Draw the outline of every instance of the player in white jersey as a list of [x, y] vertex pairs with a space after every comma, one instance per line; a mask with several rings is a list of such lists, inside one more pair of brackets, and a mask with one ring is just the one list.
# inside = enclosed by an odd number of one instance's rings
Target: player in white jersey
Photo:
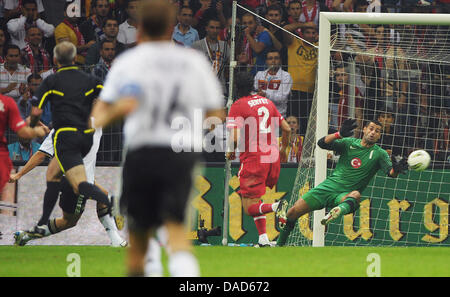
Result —
[[191, 242], [187, 239], [184, 218], [192, 183], [192, 174], [198, 158], [195, 152], [202, 152], [202, 128], [204, 115], [224, 117], [223, 98], [221, 86], [204, 55], [196, 51], [175, 45], [171, 41], [172, 31], [176, 14], [175, 7], [166, 0], [149, 0], [139, 2], [138, 45], [119, 56], [110, 70], [99, 99], [92, 112], [98, 126], [103, 127], [118, 119], [125, 118], [124, 130], [126, 155], [124, 159], [122, 178], [122, 194], [120, 200], [121, 209], [127, 216], [130, 245], [127, 263], [128, 275], [133, 276], [144, 276], [144, 262], [148, 247], [148, 241], [158, 227], [164, 225], [168, 233], [169, 259], [169, 271], [172, 276], [199, 276], [198, 262], [191, 252]]
[[[47, 184], [52, 183], [57, 184], [58, 193], [52, 197], [48, 195], [44, 195], [44, 208], [42, 216], [37, 225], [38, 227], [46, 224], [57, 200], [59, 192], [63, 190], [73, 192], [66, 184], [68, 183], [59, 177], [59, 167], [56, 161], [51, 161], [48, 167], [47, 174]], [[18, 173], [11, 175], [10, 182], [14, 182], [43, 162], [46, 156], [53, 158], [54, 154], [53, 138], [54, 130], [53, 128], [43, 142], [38, 150]], [[97, 213], [98, 217], [109, 237], [112, 246], [119, 247], [127, 246], [127, 241], [121, 238], [113, 218], [107, 206], [97, 202]], [[95, 170], [96, 158], [102, 134], [102, 129], [96, 129], [93, 138], [93, 143], [89, 153], [82, 159], [85, 166], [87, 181], [90, 183], [95, 183]], [[18, 231], [15, 235], [17, 245], [23, 245], [32, 239], [40, 238], [43, 236], [31, 236], [25, 231]], [[66, 193], [60, 197], [66, 197], [60, 200], [60, 205], [64, 211], [72, 212], [67, 209], [72, 209], [75, 199]], [[59, 226], [58, 233], [76, 225], [76, 221], [66, 223], [66, 228]], [[106, 194], [108, 193], [105, 189], [101, 188]], [[60, 184], [67, 186], [62, 188]], [[82, 211], [80, 208], [80, 216]], [[35, 232], [36, 226], [33, 230]]]

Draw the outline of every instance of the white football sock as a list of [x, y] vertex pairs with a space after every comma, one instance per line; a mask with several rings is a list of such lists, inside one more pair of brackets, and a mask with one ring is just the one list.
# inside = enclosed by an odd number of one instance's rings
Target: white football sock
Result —
[[167, 247], [168, 239], [168, 234], [167, 230], [165, 226], [160, 226], [156, 231], [156, 237], [159, 242], [162, 246], [166, 248]]
[[272, 210], [275, 212], [277, 209], [280, 202], [276, 202], [272, 204]]
[[123, 241], [124, 243], [124, 240], [119, 234], [113, 218], [108, 214], [99, 218], [100, 221], [104, 227], [110, 239], [112, 247], [113, 246], [120, 246]]
[[146, 261], [144, 269], [145, 271], [145, 275], [151, 277], [162, 277], [163, 275], [163, 268], [161, 260], [161, 247], [157, 240], [153, 237], [149, 239], [149, 245], [148, 247]]
[[258, 243], [263, 244], [267, 244], [269, 241], [267, 234], [268, 233], [264, 233], [264, 234], [259, 235], [259, 238]]
[[43, 235], [44, 237], [48, 236], [52, 234], [50, 230], [49, 229], [48, 225], [44, 224], [46, 225], [37, 226], [40, 228], [44, 229], [45, 231], [44, 235]]
[[169, 256], [169, 264], [168, 266], [171, 277], [200, 277], [200, 271], [199, 266], [197, 260], [193, 254], [187, 251], [177, 251]]

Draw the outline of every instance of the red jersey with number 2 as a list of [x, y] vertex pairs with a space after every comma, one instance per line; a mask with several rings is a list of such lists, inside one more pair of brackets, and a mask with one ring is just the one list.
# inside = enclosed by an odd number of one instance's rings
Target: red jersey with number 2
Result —
[[227, 129], [240, 128], [240, 141], [239, 146], [240, 160], [242, 161], [252, 155], [267, 156], [260, 160], [265, 163], [272, 163], [278, 161], [279, 155], [279, 150], [277, 142], [279, 127], [283, 118], [271, 100], [258, 95], [251, 95], [239, 99], [231, 106], [227, 120]]

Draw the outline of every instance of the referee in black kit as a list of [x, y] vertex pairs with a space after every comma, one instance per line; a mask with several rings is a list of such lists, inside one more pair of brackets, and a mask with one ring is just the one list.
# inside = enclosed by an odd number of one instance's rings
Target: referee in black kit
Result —
[[199, 276], [200, 272], [196, 258], [191, 252], [191, 245], [184, 222], [186, 209], [193, 182], [193, 171], [197, 161], [202, 148], [202, 131], [192, 131], [189, 127], [195, 127], [194, 122], [203, 123], [203, 117], [214, 116], [219, 122], [224, 119], [223, 98], [221, 86], [209, 63], [202, 53], [176, 45], [171, 40], [176, 12], [175, 7], [166, 0], [148, 0], [139, 2], [139, 17], [137, 29], [138, 45], [124, 53], [116, 59], [105, 81], [105, 85], [93, 110], [92, 115], [96, 120], [96, 125], [103, 127], [118, 119], [125, 118], [124, 133], [124, 149], [127, 153], [124, 159], [122, 178], [122, 192], [120, 203], [121, 209], [127, 217], [130, 247], [128, 252], [127, 267], [129, 276], [144, 276], [144, 261], [148, 246], [149, 237], [154, 235], [156, 229], [162, 225], [166, 227], [168, 234], [169, 260], [169, 272], [171, 276]]
[[108, 197], [95, 185], [87, 182], [83, 158], [89, 151], [93, 142], [94, 129], [90, 128], [90, 115], [93, 104], [103, 86], [101, 81], [95, 77], [82, 71], [74, 64], [77, 49], [71, 42], [60, 42], [54, 49], [54, 63], [58, 65], [58, 70], [43, 81], [36, 92], [32, 102], [33, 106], [31, 115], [30, 126], [34, 125], [38, 122], [47, 101], [51, 103], [52, 120], [55, 131], [53, 140], [54, 154], [62, 172], [78, 197], [76, 204], [84, 205], [86, 199], [91, 198], [111, 208], [111, 203]]

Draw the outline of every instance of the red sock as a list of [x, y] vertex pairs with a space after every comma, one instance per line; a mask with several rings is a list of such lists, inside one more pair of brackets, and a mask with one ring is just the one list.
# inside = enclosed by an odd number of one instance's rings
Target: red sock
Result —
[[270, 204], [259, 202], [261, 203], [251, 205], [248, 209], [248, 212], [250, 216], [257, 216], [272, 212], [273, 212], [272, 208], [272, 204]]
[[259, 235], [266, 233], [266, 216], [264, 215], [260, 216], [254, 216], [253, 218]]

